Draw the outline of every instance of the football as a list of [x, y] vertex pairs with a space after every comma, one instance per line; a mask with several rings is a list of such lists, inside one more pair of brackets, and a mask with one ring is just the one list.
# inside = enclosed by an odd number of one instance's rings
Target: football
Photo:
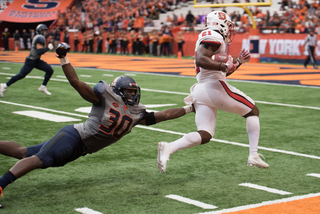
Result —
[[[212, 59], [216, 61], [226, 63], [229, 55], [221, 54], [216, 54], [212, 56]], [[235, 65], [236, 61], [233, 57], [233, 62]]]

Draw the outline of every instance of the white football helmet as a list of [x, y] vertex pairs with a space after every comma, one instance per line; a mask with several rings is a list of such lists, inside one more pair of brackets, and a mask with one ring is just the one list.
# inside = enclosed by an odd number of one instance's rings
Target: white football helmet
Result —
[[234, 29], [235, 25], [232, 22], [229, 16], [225, 13], [221, 11], [213, 11], [206, 16], [205, 24], [206, 28], [219, 31], [223, 36], [226, 43], [229, 44], [231, 43], [235, 35], [235, 31]]

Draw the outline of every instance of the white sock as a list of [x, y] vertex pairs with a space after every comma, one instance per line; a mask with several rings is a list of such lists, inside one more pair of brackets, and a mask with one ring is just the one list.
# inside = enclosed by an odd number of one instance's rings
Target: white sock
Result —
[[170, 143], [171, 146], [173, 150], [173, 152], [175, 152], [179, 150], [190, 148], [201, 144], [201, 139], [202, 141], [200, 134], [197, 132], [192, 132], [185, 135], [181, 138], [177, 140]]
[[247, 132], [249, 139], [249, 145], [250, 149], [249, 150], [251, 155], [256, 155], [258, 151], [258, 147], [260, 130], [260, 126], [259, 117], [257, 116], [250, 116], [246, 118], [246, 124]]
[[8, 87], [6, 83], [4, 85], [6, 89]]

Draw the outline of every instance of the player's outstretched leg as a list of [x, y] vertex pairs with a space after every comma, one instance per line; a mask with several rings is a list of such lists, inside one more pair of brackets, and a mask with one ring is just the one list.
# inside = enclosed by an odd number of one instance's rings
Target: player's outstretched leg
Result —
[[261, 155], [264, 159], [264, 156], [261, 154], [257, 153], [256, 155], [249, 155], [249, 156], [248, 160], [247, 165], [251, 167], [265, 168], [269, 168], [269, 165], [260, 158]]
[[38, 88], [39, 91], [45, 93], [47, 95], [51, 95], [51, 93], [47, 90], [46, 86], [42, 85]]
[[170, 144], [165, 142], [159, 142], [158, 145], [158, 150], [157, 165], [160, 172], [163, 173], [166, 171], [166, 166], [169, 159], [171, 155], [172, 153], [173, 155], [173, 150]]

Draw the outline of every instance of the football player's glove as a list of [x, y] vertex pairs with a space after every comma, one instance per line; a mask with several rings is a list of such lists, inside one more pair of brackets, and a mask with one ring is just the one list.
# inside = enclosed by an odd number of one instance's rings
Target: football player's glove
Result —
[[228, 58], [227, 62], [224, 64], [226, 65], [228, 69], [227, 70], [227, 75], [229, 75], [235, 71], [240, 65], [239, 61], [235, 61], [231, 55], [229, 55]]
[[59, 55], [56, 57], [60, 58], [64, 58], [67, 54], [67, 53], [70, 49], [72, 47], [68, 44], [64, 42], [63, 42], [59, 44], [56, 49], [56, 53]]

